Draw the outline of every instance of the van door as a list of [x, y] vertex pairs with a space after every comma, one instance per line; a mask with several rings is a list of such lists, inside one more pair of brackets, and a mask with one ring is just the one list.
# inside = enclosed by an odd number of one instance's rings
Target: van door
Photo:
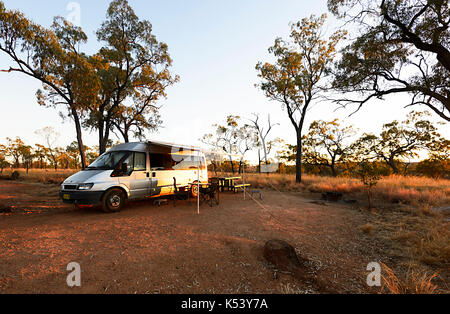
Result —
[[174, 182], [173, 177], [175, 177], [172, 168], [173, 163], [172, 156], [168, 153], [164, 153], [158, 152], [154, 153], [150, 152], [150, 159], [151, 175], [154, 180], [152, 182], [152, 196], [165, 195], [171, 194], [174, 189]]
[[131, 154], [124, 162], [128, 164], [129, 171], [132, 171], [129, 177], [125, 178], [121, 178], [121, 182], [128, 181], [127, 184], [130, 190], [130, 199], [141, 199], [146, 197], [150, 195], [151, 187], [151, 179], [148, 171], [147, 170], [147, 154], [143, 152], [136, 152]]

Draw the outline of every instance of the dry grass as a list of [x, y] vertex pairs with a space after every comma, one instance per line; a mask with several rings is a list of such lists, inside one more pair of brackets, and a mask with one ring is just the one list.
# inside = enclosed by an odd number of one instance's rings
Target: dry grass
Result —
[[450, 231], [448, 223], [443, 223], [438, 219], [434, 219], [424, 224], [422, 232], [418, 232], [415, 237], [412, 238], [413, 246], [412, 244], [413, 255], [423, 263], [431, 265], [444, 263], [450, 261]]
[[[381, 179], [373, 190], [374, 198], [386, 200], [392, 203], [400, 203], [414, 205], [437, 205], [450, 202], [450, 180], [442, 179], [434, 179], [410, 176], [406, 177], [402, 176], [389, 176]], [[301, 184], [296, 184], [294, 175], [271, 174], [246, 174], [246, 181], [256, 188], [260, 188], [277, 189], [283, 191], [300, 191], [305, 190], [318, 193], [337, 192], [348, 194], [362, 195], [365, 191], [364, 185], [359, 179], [344, 177], [325, 177], [305, 175]]]
[[409, 270], [406, 274], [404, 278], [399, 278], [392, 269], [382, 263], [383, 273], [382, 277], [383, 285], [383, 289], [389, 293], [394, 294], [433, 294], [437, 293], [438, 287], [432, 283], [433, 279], [437, 278], [437, 273], [430, 276], [426, 273], [420, 273], [413, 270]]
[[[432, 206], [450, 202], [450, 180], [425, 178], [419, 177], [389, 176], [381, 179], [373, 191], [375, 199], [379, 199], [386, 200], [392, 203], [400, 203], [414, 205], [422, 208], [425, 212]], [[302, 184], [296, 184], [294, 175], [278, 174], [246, 174], [246, 181], [256, 188], [262, 188], [283, 191], [289, 191], [296, 192], [305, 191], [321, 193], [332, 192], [338, 192], [364, 197], [365, 190], [362, 182], [358, 179], [346, 177], [324, 177], [309, 175], [304, 175]], [[25, 169], [18, 169], [22, 179], [37, 182], [53, 184], [60, 184], [68, 177], [78, 171], [70, 169], [64, 169], [56, 171], [49, 169], [45, 170], [37, 169], [30, 169], [28, 176]], [[4, 171], [4, 175], [9, 175], [12, 171]]]
[[[374, 198], [380, 207], [391, 210], [379, 210], [374, 214], [367, 212], [367, 222], [358, 228], [364, 233], [378, 239], [385, 247], [385, 253], [391, 256], [405, 272], [400, 279], [388, 271], [386, 286], [391, 293], [431, 293], [436, 292], [436, 287], [432, 282], [436, 275], [426, 276], [426, 270], [431, 273], [443, 272], [444, 278], [448, 278], [448, 273], [443, 270], [448, 269], [448, 261], [450, 261], [450, 223], [443, 217], [430, 209], [434, 207], [447, 206], [450, 202], [450, 180], [415, 177], [390, 176], [383, 177], [373, 189]], [[365, 189], [360, 180], [354, 178], [340, 177], [336, 178], [313, 176], [308, 175], [304, 176], [302, 184], [295, 184], [295, 176], [289, 175], [272, 174], [268, 175], [248, 174], [246, 180], [257, 188], [277, 189], [281, 191], [305, 191], [321, 193], [332, 192], [340, 192], [349, 197], [366, 201]], [[404, 204], [396, 210], [394, 204]], [[412, 265], [404, 268], [403, 262]], [[439, 282], [440, 289], [445, 289]]]
[[[383, 245], [383, 252], [391, 257], [390, 265], [396, 267], [397, 274], [386, 267], [385, 286], [388, 293], [434, 293], [437, 285], [441, 292], [448, 293], [448, 278], [450, 278], [449, 268], [450, 254], [450, 222], [446, 220], [444, 215], [436, 214], [425, 214], [419, 209], [412, 209], [408, 211], [389, 211], [381, 212], [375, 215], [367, 213], [368, 224], [373, 224], [376, 231], [370, 234], [373, 240]], [[439, 274], [440, 278], [432, 283], [431, 280]], [[427, 277], [427, 273], [435, 274]]]
[[281, 283], [280, 286], [279, 290], [279, 294], [293, 295], [304, 294], [312, 294], [316, 293], [314, 291], [309, 289], [303, 290], [299, 288], [294, 284], [288, 283], [287, 284]]
[[26, 172], [26, 169], [15, 169], [13, 170], [4, 171], [3, 175], [10, 175], [14, 171], [18, 171], [20, 174], [20, 180], [22, 180], [34, 182], [38, 182], [48, 184], [55, 184], [59, 185], [67, 178], [78, 171], [71, 169], [61, 169], [56, 171], [51, 169], [29, 169], [28, 175]]
[[374, 222], [379, 230], [385, 231], [385, 239], [393, 241], [392, 247], [399, 252], [403, 252], [410, 260], [431, 266], [436, 265], [444, 265], [450, 261], [450, 222], [446, 221], [440, 216], [433, 217], [423, 216], [404, 216], [391, 214], [387, 214], [382, 216], [383, 222]]
[[373, 233], [373, 232], [375, 228], [373, 224], [367, 223], [369, 224], [366, 224], [360, 227], [361, 231], [367, 234], [369, 234]]

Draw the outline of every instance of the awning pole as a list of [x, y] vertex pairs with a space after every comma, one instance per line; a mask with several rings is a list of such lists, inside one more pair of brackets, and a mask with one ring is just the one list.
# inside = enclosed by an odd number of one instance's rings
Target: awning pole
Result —
[[246, 200], [246, 187], [245, 183], [246, 185], [245, 178], [245, 162], [243, 162], [243, 176], [244, 192], [244, 200]]
[[197, 164], [198, 174], [198, 178], [197, 183], [198, 187], [197, 192], [198, 195], [197, 196], [198, 214], [199, 216], [200, 214], [200, 160], [199, 151], [198, 153]]

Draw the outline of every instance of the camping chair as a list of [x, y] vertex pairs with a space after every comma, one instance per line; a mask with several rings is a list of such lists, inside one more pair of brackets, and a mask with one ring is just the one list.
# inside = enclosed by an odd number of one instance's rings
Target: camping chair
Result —
[[209, 183], [207, 187], [200, 187], [200, 193], [202, 200], [202, 202], [206, 201], [209, 205], [212, 208], [214, 204], [219, 205], [220, 201], [220, 188], [219, 179], [217, 178], [210, 178]]
[[174, 193], [173, 198], [174, 202], [174, 206], [176, 206], [176, 203], [177, 199], [180, 200], [188, 200], [189, 202], [190, 193], [189, 189], [188, 189], [185, 187], [179, 188], [177, 185], [177, 181], [175, 177], [173, 177], [174, 183]]

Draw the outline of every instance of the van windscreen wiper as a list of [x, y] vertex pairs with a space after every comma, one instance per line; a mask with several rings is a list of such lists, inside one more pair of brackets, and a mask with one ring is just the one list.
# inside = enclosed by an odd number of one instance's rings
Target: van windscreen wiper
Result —
[[112, 168], [110, 167], [87, 167], [86, 170], [112, 170]]

